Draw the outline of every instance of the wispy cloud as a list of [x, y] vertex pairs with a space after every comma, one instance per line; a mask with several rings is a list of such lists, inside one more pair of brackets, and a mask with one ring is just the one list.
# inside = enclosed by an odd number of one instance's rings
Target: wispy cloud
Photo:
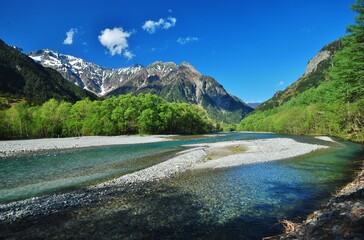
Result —
[[132, 52], [127, 49], [125, 49], [123, 54], [125, 58], [126, 57], [129, 61], [130, 60], [135, 56]]
[[188, 43], [195, 42], [199, 41], [199, 38], [195, 37], [189, 37], [181, 38], [181, 37], [177, 39], [177, 42], [182, 45], [184, 45]]
[[158, 29], [168, 29], [174, 27], [176, 23], [177, 19], [173, 17], [169, 17], [166, 19], [161, 18], [157, 21], [148, 20], [143, 24], [142, 29], [146, 31], [151, 34], [155, 33]]
[[284, 85], [284, 81], [280, 81], [278, 85], [280, 86]]
[[125, 31], [120, 27], [121, 28], [114, 27], [116, 28], [102, 30], [100, 35], [98, 37], [100, 43], [108, 49], [109, 53], [113, 56], [116, 54], [120, 55], [123, 54], [125, 58], [132, 59], [135, 55], [127, 48], [129, 47], [128, 43], [128, 39], [131, 35], [133, 33]]
[[69, 45], [73, 44], [73, 40], [74, 34], [78, 32], [77, 28], [72, 28], [67, 32], [66, 33], [66, 39], [64, 39], [63, 44], [68, 45]]

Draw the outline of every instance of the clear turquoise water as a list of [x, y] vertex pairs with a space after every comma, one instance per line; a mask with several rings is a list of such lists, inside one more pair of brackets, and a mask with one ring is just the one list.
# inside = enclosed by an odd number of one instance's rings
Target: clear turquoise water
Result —
[[0, 159], [0, 204], [41, 195], [71, 190], [94, 183], [100, 182], [124, 175], [125, 174], [137, 171], [164, 161], [175, 152], [181, 150], [181, 145], [185, 144], [207, 142], [224, 141], [234, 139], [243, 139], [266, 138], [277, 137], [277, 135], [271, 134], [229, 134], [211, 138], [201, 138], [178, 141], [143, 144], [116, 146], [91, 148], [76, 150], [59, 152], [59, 151], [48, 152], [41, 155], [15, 158]]
[[[359, 165], [354, 161], [363, 158], [363, 145], [343, 141], [341, 146], [333, 144], [331, 150], [322, 150], [303, 156], [287, 160], [249, 165], [225, 169], [189, 171], [158, 183], [125, 190], [120, 194], [108, 202], [80, 209], [73, 209], [47, 216], [43, 216], [35, 221], [24, 221], [5, 227], [0, 224], [0, 235], [18, 238], [68, 239], [231, 239], [260, 239], [264, 236], [279, 234], [282, 228], [278, 223], [281, 219], [301, 220], [325, 202], [335, 191], [351, 180]], [[224, 137], [163, 143], [149, 146], [151, 151], [156, 151], [161, 144], [166, 151], [174, 151], [176, 147], [182, 144], [206, 141], [218, 141], [224, 139], [275, 138], [283, 136], [268, 134], [230, 134]], [[285, 136], [294, 138], [299, 141], [317, 143], [322, 141], [307, 137]], [[95, 149], [95, 152], [104, 151], [102, 156], [113, 151], [122, 151], [119, 149]], [[143, 150], [150, 145], [142, 145]]]

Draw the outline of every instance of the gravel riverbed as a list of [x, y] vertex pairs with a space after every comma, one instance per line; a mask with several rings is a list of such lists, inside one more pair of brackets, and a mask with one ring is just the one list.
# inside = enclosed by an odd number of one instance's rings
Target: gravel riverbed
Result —
[[[305, 154], [318, 149], [327, 148], [327, 146], [300, 143], [292, 139], [282, 138], [276, 138], [274, 139], [252, 140], [221, 142], [206, 144], [193, 145], [191, 149], [180, 152], [174, 157], [166, 161], [140, 171], [125, 175], [110, 181], [80, 189], [72, 192], [60, 194], [56, 194], [28, 199], [7, 204], [0, 205], [0, 221], [5, 222], [9, 222], [28, 217], [50, 214], [63, 211], [68, 209], [79, 208], [99, 203], [118, 196], [127, 188], [136, 187], [140, 184], [158, 181], [164, 178], [171, 177], [182, 172], [199, 168], [214, 168], [229, 167], [247, 164], [291, 158], [292, 157]], [[243, 146], [246, 151], [238, 154], [231, 155], [209, 160], [209, 153], [211, 149], [219, 147], [221, 148], [230, 146]], [[127, 143], [137, 143], [130, 140], [156, 141], [167, 140], [164, 138], [151, 136], [149, 137], [115, 137], [115, 141]], [[81, 139], [85, 142], [83, 146], [90, 145], [90, 143], [97, 143], [104, 145], [110, 137], [87, 137]], [[38, 149], [38, 145], [32, 146], [31, 143], [46, 143], [49, 141], [44, 139], [42, 140], [29, 140], [29, 143], [25, 143], [21, 146], [27, 146], [27, 150]], [[74, 142], [56, 147], [66, 146], [67, 148], [73, 144], [83, 142], [76, 138]], [[58, 139], [50, 139], [50, 143], [43, 146], [54, 146]], [[15, 152], [22, 150], [19, 146]], [[65, 140], [60, 140], [64, 143]]]
[[0, 141], [0, 157], [9, 157], [14, 156], [34, 153], [42, 151], [51, 150], [72, 149], [77, 148], [116, 145], [135, 144], [157, 142], [170, 140], [165, 136], [160, 135], [140, 136], [130, 136], [122, 135], [120, 136], [87, 136], [83, 137], [63, 138], [38, 139], [24, 140]]

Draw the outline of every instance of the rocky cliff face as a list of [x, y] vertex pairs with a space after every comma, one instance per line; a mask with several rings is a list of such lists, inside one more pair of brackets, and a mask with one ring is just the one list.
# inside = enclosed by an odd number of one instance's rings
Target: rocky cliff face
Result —
[[316, 71], [319, 64], [320, 63], [325, 60], [331, 58], [333, 54], [329, 51], [327, 50], [323, 50], [319, 52], [314, 58], [310, 60], [306, 68], [306, 70], [304, 74], [304, 76], [306, 76], [314, 71]]
[[172, 62], [156, 62], [146, 67], [139, 65], [135, 65], [125, 68], [113, 69], [103, 68], [93, 63], [87, 62], [82, 59], [67, 55], [62, 54], [46, 49], [32, 52], [28, 55], [33, 59], [44, 66], [53, 68], [59, 72], [69, 81], [98, 95], [107, 97], [130, 93], [134, 94], [143, 93], [151, 93], [156, 94], [169, 101], [178, 102], [184, 102], [198, 104], [208, 111], [209, 115], [216, 120], [231, 123], [237, 123], [248, 113], [253, 109], [236, 97], [230, 94], [214, 79], [210, 77], [201, 75], [192, 65], [186, 62], [178, 65]]
[[325, 75], [325, 71], [328, 70], [332, 63], [331, 62], [334, 56], [334, 53], [342, 48], [341, 39], [327, 45], [313, 58], [308, 62], [305, 73], [295, 82], [283, 91], [279, 91], [270, 99], [259, 106], [256, 110], [266, 110], [274, 108], [280, 106], [284, 103], [295, 97], [305, 91], [313, 87], [316, 87], [326, 79]]

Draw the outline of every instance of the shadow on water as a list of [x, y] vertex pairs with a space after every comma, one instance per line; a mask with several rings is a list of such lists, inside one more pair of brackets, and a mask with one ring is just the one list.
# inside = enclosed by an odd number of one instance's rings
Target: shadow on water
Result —
[[0, 204], [8, 203], [14, 201], [54, 193], [60, 193], [78, 189], [84, 186], [102, 182], [108, 180], [155, 165], [168, 159], [172, 154], [184, 149], [182, 145], [223, 141], [247, 139], [274, 138], [280, 136], [275, 134], [245, 133], [225, 133], [221, 134], [214, 134], [210, 136], [191, 136], [179, 138], [175, 141], [171, 141], [151, 143], [114, 146], [107, 146], [66, 150], [54, 150], [46, 151], [33, 155], [5, 158], [0, 160]]
[[20, 220], [14, 223], [0, 223], [0, 239], [7, 239], [259, 239], [268, 233], [273, 234], [279, 233], [282, 229], [279, 225], [271, 226], [278, 220], [272, 217], [263, 233], [262, 228], [262, 222], [267, 221], [267, 217], [239, 217], [222, 224], [216, 223], [212, 217], [214, 215], [198, 196], [169, 185], [160, 184], [156, 187], [147, 184], [141, 187], [116, 192], [121, 195], [113, 196], [108, 202], [80, 209], [67, 210], [44, 216], [35, 216]]
[[65, 211], [47, 216], [32, 217], [27, 219], [23, 219], [14, 224], [0, 224], [1, 237], [7, 239], [27, 239], [31, 238], [36, 239], [50, 239], [55, 238], [66, 239], [70, 238], [75, 239], [141, 239], [145, 238], [149, 239], [172, 238], [185, 238], [191, 233], [190, 237], [194, 237], [198, 228], [201, 232], [205, 228], [203, 223], [198, 214], [202, 208], [198, 201], [189, 193], [182, 192], [177, 189], [160, 187], [154, 188], [152, 192], [149, 187], [140, 187], [137, 189], [130, 189], [115, 200], [111, 200], [105, 204], [98, 205], [77, 210], [73, 210]]
[[351, 180], [353, 171], [358, 167], [353, 161], [358, 158], [354, 153], [363, 156], [362, 147], [348, 143], [345, 147], [315, 152], [310, 154], [292, 159], [223, 169], [189, 171], [159, 182], [140, 185], [133, 185], [123, 188], [109, 188], [109, 194], [103, 195], [92, 195], [94, 204], [86, 207], [60, 210], [47, 215], [36, 215], [10, 223], [0, 223], [0, 239], [260, 239], [265, 236], [277, 235], [282, 231], [282, 227], [278, 222], [283, 219], [301, 220], [327, 200], [335, 190]]

